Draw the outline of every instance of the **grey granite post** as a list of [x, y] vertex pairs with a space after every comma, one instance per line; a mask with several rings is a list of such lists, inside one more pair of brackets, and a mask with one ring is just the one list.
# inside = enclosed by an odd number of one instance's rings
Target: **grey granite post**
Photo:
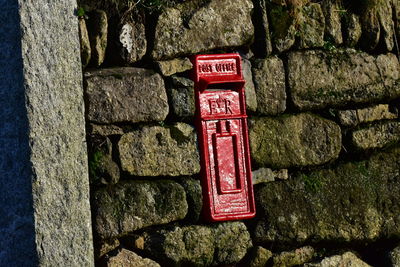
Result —
[[0, 0], [0, 169], [0, 266], [93, 266], [93, 256], [87, 161], [81, 67], [80, 65], [77, 20], [74, 14], [76, 7], [76, 0]]

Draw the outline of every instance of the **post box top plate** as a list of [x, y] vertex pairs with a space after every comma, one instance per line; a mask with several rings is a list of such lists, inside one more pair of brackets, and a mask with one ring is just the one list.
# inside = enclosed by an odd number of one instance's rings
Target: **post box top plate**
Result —
[[243, 77], [241, 65], [241, 58], [239, 54], [235, 53], [229, 54], [222, 54], [202, 55], [198, 55], [193, 58], [194, 71], [194, 75], [193, 79], [195, 83], [199, 83], [204, 82], [208, 84], [215, 83], [239, 82], [243, 82]]

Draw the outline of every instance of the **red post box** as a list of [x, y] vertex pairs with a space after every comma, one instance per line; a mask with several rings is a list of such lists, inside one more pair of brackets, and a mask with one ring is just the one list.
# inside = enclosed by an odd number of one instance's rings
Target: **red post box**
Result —
[[244, 86], [245, 82], [242, 76], [241, 59], [239, 54], [223, 54], [219, 55], [198, 55], [193, 58], [196, 108], [196, 124], [199, 142], [201, 158], [201, 180], [204, 200], [203, 213], [206, 219], [210, 221], [219, 221], [252, 218], [255, 214], [255, 208], [251, 172]]

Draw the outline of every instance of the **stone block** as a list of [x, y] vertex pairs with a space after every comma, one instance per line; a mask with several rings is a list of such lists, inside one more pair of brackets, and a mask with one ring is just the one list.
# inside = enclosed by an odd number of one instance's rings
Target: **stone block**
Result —
[[360, 259], [353, 253], [351, 252], [346, 252], [340, 255], [336, 255], [325, 258], [320, 262], [318, 263], [312, 263], [306, 264], [303, 266], [308, 267], [321, 267], [342, 266], [348, 266], [367, 267], [371, 267], [371, 266]]
[[122, 169], [132, 175], [139, 176], [176, 176], [197, 174], [200, 171], [199, 154], [197, 147], [197, 138], [193, 127], [187, 124], [182, 123], [178, 123], [170, 127], [152, 126], [146, 126], [142, 128], [126, 134], [122, 136], [118, 144], [119, 155]]
[[297, 29], [298, 41], [297, 48], [302, 49], [317, 47], [323, 47], [324, 43], [325, 19], [320, 4], [316, 3], [309, 3], [302, 8], [299, 14]]
[[278, 254], [273, 257], [273, 267], [287, 267], [303, 265], [304, 264], [311, 261], [314, 256], [315, 252], [313, 247], [309, 246], [305, 246], [294, 250], [292, 251], [285, 251]]
[[162, 75], [166, 76], [170, 76], [174, 74], [183, 72], [189, 70], [193, 68], [193, 66], [189, 58], [176, 58], [171, 60], [159, 61], [157, 63], [158, 67]]
[[253, 81], [252, 70], [251, 62], [247, 59], [243, 57], [242, 58], [242, 63], [243, 79], [246, 81], [244, 89], [245, 90], [246, 106], [247, 110], [250, 111], [255, 112], [257, 109], [257, 99], [255, 90], [255, 86]]
[[290, 115], [273, 118], [252, 118], [249, 131], [251, 152], [253, 161], [262, 166], [267, 166], [275, 168], [285, 168], [297, 166], [319, 165], [336, 159], [341, 149], [341, 131], [339, 126], [331, 121], [312, 114], [304, 113], [296, 115]]
[[118, 68], [94, 70], [85, 73], [85, 89], [87, 104], [87, 112], [88, 120], [94, 122], [108, 124], [122, 122], [130, 122], [134, 123], [148, 121], [161, 121], [165, 119], [169, 111], [167, 96], [163, 79], [160, 75], [150, 70], [126, 67], [128, 68]]
[[253, 234], [255, 242], [272, 242], [299, 245], [305, 242], [309, 244], [334, 242], [338, 244], [350, 242], [371, 242], [379, 239], [383, 240], [400, 234], [400, 205], [399, 207], [400, 186], [398, 174], [400, 170], [400, 148], [395, 148], [386, 152], [376, 153], [366, 160], [340, 164], [334, 167], [308, 172], [299, 172], [290, 179], [276, 183], [270, 183], [256, 187], [256, 202], [259, 203], [257, 222]]
[[203, 203], [202, 192], [202, 188], [199, 180], [194, 179], [189, 177], [183, 177], [180, 183], [183, 187], [185, 189], [187, 202], [188, 204], [188, 212], [186, 217], [185, 218], [186, 221], [191, 222], [195, 222], [199, 221], [201, 214]]
[[365, 128], [354, 130], [351, 134], [351, 140], [352, 144], [356, 149], [361, 150], [365, 150], [378, 148], [382, 148], [400, 142], [400, 122], [396, 121], [388, 121], [374, 124]]
[[168, 8], [159, 16], [155, 31], [154, 48], [152, 52], [153, 58], [157, 60], [172, 58], [183, 55], [195, 54], [204, 51], [228, 47], [236, 47], [248, 44], [252, 41], [254, 34], [254, 29], [251, 18], [251, 14], [253, 7], [252, 1], [248, 0], [215, 0], [207, 1], [199, 0], [197, 1], [186, 2], [172, 8]]
[[130, 251], [126, 249], [121, 249], [116, 256], [112, 256], [106, 259], [106, 266], [109, 267], [160, 267], [160, 265], [156, 262], [150, 259], [141, 257], [132, 251]]
[[183, 265], [192, 266], [202, 266], [234, 264], [240, 261], [245, 255], [252, 244], [249, 233], [245, 225], [241, 222], [226, 222], [209, 226], [195, 225], [180, 227], [176, 226], [168, 228], [164, 228], [153, 231], [148, 231], [144, 233], [144, 251], [153, 255], [161, 262], [171, 266], [179, 266]]
[[359, 15], [354, 14], [349, 12], [346, 12], [343, 17], [343, 28], [342, 26], [344, 43], [347, 47], [352, 47], [356, 46], [362, 34], [362, 29]]
[[322, 51], [317, 51], [295, 52], [289, 54], [288, 65], [288, 82], [293, 102], [296, 107], [301, 110], [314, 109], [318, 109], [328, 107], [336, 107], [356, 103], [367, 103], [383, 100], [387, 101], [400, 96], [399, 75], [400, 66], [398, 60], [394, 54], [384, 54], [377, 56], [373, 56], [352, 50], [337, 50], [332, 52]]
[[321, 4], [322, 9], [325, 20], [325, 38], [332, 41], [334, 45], [339, 45], [343, 43], [342, 33], [341, 16], [348, 12], [342, 8], [339, 1], [323, 0]]
[[118, 44], [120, 51], [120, 55], [124, 62], [130, 64], [140, 60], [146, 54], [147, 48], [147, 43], [145, 31], [145, 26], [143, 22], [139, 19], [135, 21], [128, 21], [121, 25], [119, 29], [118, 36]]
[[270, 251], [260, 246], [257, 246], [253, 248], [250, 253], [248, 265], [247, 266], [251, 267], [255, 267], [266, 266], [268, 261], [272, 257], [273, 253]]
[[94, 229], [97, 235], [103, 239], [108, 239], [122, 236], [128, 233], [148, 226], [162, 224], [185, 218], [188, 209], [185, 192], [182, 186], [175, 182], [168, 180], [159, 180], [157, 181], [134, 181], [119, 183], [113, 187], [109, 188], [103, 188], [96, 190], [93, 194]]
[[193, 118], [195, 113], [195, 101], [194, 82], [191, 80], [186, 78], [175, 76], [171, 76], [171, 83], [167, 90], [171, 105], [171, 109], [173, 114], [178, 118]]
[[94, 266], [89, 189], [82, 80], [78, 26], [78, 19], [74, 14], [77, 2], [66, 0], [50, 2], [34, 1], [19, 2], [15, 1], [1, 1], [0, 17], [1, 22], [0, 33], [0, 114], [2, 119], [0, 126], [0, 266]]
[[285, 112], [286, 106], [286, 97], [285, 76], [285, 72], [284, 68], [283, 63], [278, 57], [269, 57], [271, 58], [257, 60], [254, 65], [253, 70], [254, 81], [256, 94], [257, 104], [257, 113], [265, 115], [274, 115]]
[[86, 23], [84, 18], [79, 18], [79, 28], [80, 44], [80, 48], [81, 60], [83, 68], [84, 68], [89, 64], [91, 57], [91, 49], [88, 32], [87, 30]]
[[338, 110], [338, 117], [340, 121], [341, 125], [348, 126], [356, 126], [359, 124], [371, 122], [379, 120], [395, 119], [398, 118], [398, 112], [390, 109], [389, 105], [385, 104], [382, 104], [360, 109], [342, 110]]
[[107, 43], [108, 27], [108, 21], [107, 14], [102, 10], [93, 10], [88, 14], [87, 27], [91, 48], [91, 59], [90, 64], [96, 67], [100, 66], [104, 61], [106, 54]]

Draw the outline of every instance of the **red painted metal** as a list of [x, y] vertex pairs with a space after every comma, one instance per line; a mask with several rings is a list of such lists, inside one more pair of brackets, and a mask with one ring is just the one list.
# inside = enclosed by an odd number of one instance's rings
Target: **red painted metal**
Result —
[[219, 221], [243, 219], [255, 217], [255, 209], [253, 189], [251, 178], [251, 171], [244, 87], [244, 83], [241, 66], [241, 59], [239, 54], [219, 54], [217, 55], [197, 55], [192, 59], [194, 67], [193, 78], [195, 85], [196, 115], [196, 124], [201, 156], [201, 180], [203, 191], [203, 214], [208, 221]]

